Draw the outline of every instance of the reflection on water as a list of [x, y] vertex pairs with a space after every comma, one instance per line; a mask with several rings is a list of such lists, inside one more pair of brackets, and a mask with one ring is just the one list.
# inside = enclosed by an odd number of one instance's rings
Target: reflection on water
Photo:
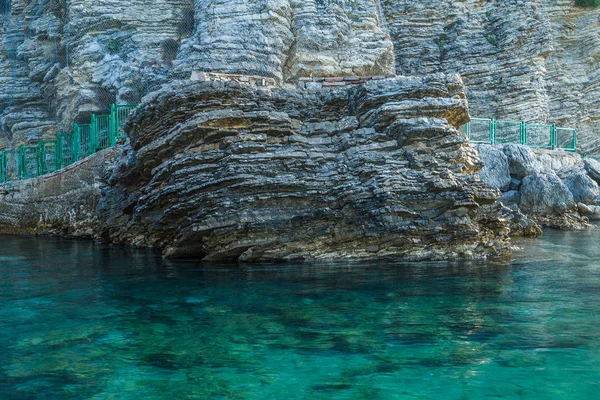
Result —
[[542, 239], [523, 243], [513, 262], [475, 263], [424, 263], [273, 265], [250, 267], [203, 265], [192, 262], [167, 262], [151, 253], [79, 242], [45, 239], [2, 237], [0, 248], [0, 399], [461, 399], [597, 399], [600, 383], [600, 230], [588, 232], [562, 233], [550, 232]]

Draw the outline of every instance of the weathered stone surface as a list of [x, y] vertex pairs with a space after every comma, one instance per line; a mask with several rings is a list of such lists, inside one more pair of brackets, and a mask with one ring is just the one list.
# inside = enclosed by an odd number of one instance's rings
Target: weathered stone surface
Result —
[[424, 1], [402, 0], [382, 0], [394, 46], [397, 73], [406, 75], [450, 71], [460, 73], [465, 81], [472, 116], [535, 122], [554, 122], [561, 126], [571, 126], [578, 129], [580, 145], [587, 154], [600, 145], [600, 109], [597, 104], [600, 93], [600, 27], [600, 9], [573, 7], [573, 0], [527, 0], [484, 1], [476, 0], [454, 1], [440, 0]]
[[521, 198], [520, 192], [517, 190], [513, 190], [503, 193], [501, 198], [500, 199], [501, 202], [506, 205], [514, 205], [518, 206], [520, 204]]
[[455, 128], [467, 119], [466, 104], [458, 78], [439, 75], [371, 82], [362, 87], [331, 91], [258, 90], [246, 85], [228, 85], [220, 82], [174, 83], [146, 98], [130, 124], [133, 154], [113, 173], [98, 214], [107, 216], [101, 237], [119, 242], [161, 248], [169, 256], [199, 256], [207, 260], [228, 260], [249, 261], [301, 259], [379, 258], [434, 259], [495, 255], [504, 253], [508, 230], [499, 213], [498, 191], [484, 187], [474, 176], [482, 163]]
[[567, 187], [553, 171], [546, 171], [533, 175], [527, 176], [523, 181], [521, 191], [521, 207], [526, 213], [537, 214], [550, 215], [554, 213], [562, 213], [572, 209], [575, 205], [574, 199], [572, 194]]
[[92, 113], [106, 113], [111, 102], [137, 103], [141, 97], [160, 85], [199, 69], [225, 73], [255, 74], [294, 84], [299, 76], [326, 76], [394, 74], [393, 45], [383, 26], [384, 22], [376, 0], [297, 1], [187, 0], [134, 0], [123, 2], [100, 0], [44, 1], [12, 0], [9, 14], [0, 19], [3, 50], [0, 54], [0, 127], [4, 133], [0, 145], [15, 146], [24, 143], [34, 143], [41, 138], [53, 138], [57, 131], [70, 132], [73, 122], [86, 123]]
[[511, 178], [511, 182], [508, 190], [515, 191], [519, 190], [521, 185], [521, 181], [517, 179], [513, 178]]
[[532, 237], [541, 236], [543, 232], [539, 225], [533, 220], [524, 215], [516, 206], [512, 206], [508, 207], [503, 207], [502, 212], [503, 217], [509, 222], [510, 236], [512, 237]]
[[584, 161], [584, 167], [587, 172], [588, 176], [594, 180], [595, 182], [600, 183], [600, 162], [592, 158], [585, 158]]
[[59, 234], [63, 236], [90, 238], [95, 236], [101, 216], [96, 213], [96, 209], [101, 198], [101, 187], [104, 183], [108, 173], [112, 168], [118, 150], [113, 148], [99, 152], [61, 171], [38, 178], [13, 182], [0, 186], [0, 232], [5, 233], [30, 234]]
[[596, 205], [590, 205], [582, 203], [578, 203], [577, 205], [580, 213], [585, 216], [590, 220], [591, 220], [595, 221], [600, 220], [600, 206]]
[[533, 150], [537, 155], [537, 159], [541, 164], [543, 168], [550, 169], [556, 171], [560, 170], [562, 168], [572, 166], [582, 166], [584, 162], [580, 154], [562, 151], [554, 150], [555, 151], [543, 149], [545, 150]]
[[527, 176], [536, 174], [541, 171], [542, 167], [537, 159], [535, 154], [531, 149], [526, 146], [509, 144], [502, 147], [504, 153], [508, 159], [510, 175], [515, 178], [521, 180]]
[[196, 10], [196, 31], [193, 37], [183, 45], [175, 65], [178, 70], [188, 70], [193, 67], [212, 71], [256, 74], [275, 78], [281, 82], [295, 82], [299, 77], [318, 76], [343, 76], [389, 74], [394, 72], [393, 45], [382, 26], [376, 0], [341, 1], [299, 0], [287, 0], [254, 2], [235, 0], [195, 0]]
[[573, 195], [574, 200], [577, 202], [590, 203], [600, 195], [600, 190], [597, 183], [588, 176], [585, 169], [581, 166], [571, 166], [569, 167], [565, 167], [557, 171], [558, 176], [562, 179]]
[[480, 178], [487, 186], [505, 191], [509, 189], [511, 182], [508, 159], [500, 147], [483, 144], [474, 146], [478, 152], [484, 167], [479, 172]]

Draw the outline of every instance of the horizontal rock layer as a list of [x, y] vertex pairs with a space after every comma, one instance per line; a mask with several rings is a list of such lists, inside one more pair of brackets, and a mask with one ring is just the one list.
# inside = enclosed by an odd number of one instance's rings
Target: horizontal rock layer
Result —
[[485, 187], [475, 176], [481, 165], [475, 151], [465, 144], [465, 138], [455, 129], [468, 119], [462, 83], [457, 76], [436, 75], [419, 78], [401, 78], [373, 82], [349, 89], [310, 91], [279, 89], [258, 89], [252, 85], [219, 82], [173, 83], [145, 99], [129, 126], [132, 150], [112, 175], [98, 214], [108, 216], [101, 237], [111, 241], [160, 248], [169, 256], [198, 256], [208, 260], [256, 261], [302, 259], [373, 259], [377, 258], [440, 259], [505, 254], [508, 229], [495, 202], [500, 192]]
[[577, 127], [580, 137], [579, 143], [584, 152], [596, 151], [600, 146], [600, 109], [597, 102], [600, 94], [600, 9], [575, 7], [573, 0], [533, 1], [514, 0], [496, 1], [467, 0], [462, 1], [434, 0], [430, 1], [396, 0], [382, 0], [394, 47], [397, 73], [408, 75], [438, 72], [461, 73], [466, 86], [472, 115], [476, 117], [555, 123], [560, 126]]

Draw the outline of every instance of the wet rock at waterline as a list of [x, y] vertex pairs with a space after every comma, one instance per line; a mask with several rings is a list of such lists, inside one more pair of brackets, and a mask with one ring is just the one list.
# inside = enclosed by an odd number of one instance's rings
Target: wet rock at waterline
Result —
[[508, 228], [496, 201], [500, 192], [485, 187], [474, 176], [481, 166], [477, 154], [467, 145], [463, 136], [455, 129], [468, 119], [463, 87], [458, 76], [432, 76], [375, 81], [356, 88], [339, 90], [301, 91], [280, 89], [258, 90], [250, 86], [218, 82], [174, 83], [148, 97], [135, 114], [129, 127], [136, 165], [115, 169], [98, 212], [108, 217], [99, 236], [117, 242], [161, 248], [168, 256], [197, 256], [205, 259], [251, 261], [305, 259], [367, 259], [400, 258], [416, 260], [495, 256], [506, 253]]

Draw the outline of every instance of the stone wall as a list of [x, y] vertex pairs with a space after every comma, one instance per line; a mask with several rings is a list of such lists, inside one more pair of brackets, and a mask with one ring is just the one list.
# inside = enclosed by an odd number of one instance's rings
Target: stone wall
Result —
[[0, 232], [15, 234], [55, 234], [71, 237], [91, 238], [95, 236], [101, 216], [95, 212], [102, 197], [101, 187], [105, 184], [107, 175], [112, 168], [121, 149], [114, 148], [101, 151], [60, 171], [37, 178], [11, 182], [0, 186]]

